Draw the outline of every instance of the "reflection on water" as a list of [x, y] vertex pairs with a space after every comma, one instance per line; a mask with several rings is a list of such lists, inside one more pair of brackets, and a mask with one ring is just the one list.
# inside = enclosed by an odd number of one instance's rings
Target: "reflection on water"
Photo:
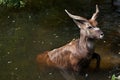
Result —
[[[0, 14], [1, 12], [0, 19], [0, 80], [67, 80], [64, 75], [68, 76], [68, 80], [85, 80], [85, 75], [83, 76], [79, 76], [79, 75], [75, 73], [75, 75], [71, 73], [69, 76], [66, 72], [62, 73], [58, 70], [54, 69], [47, 69], [39, 70], [35, 61], [35, 58], [37, 54], [42, 52], [46, 50], [50, 50], [63, 45], [70, 41], [74, 38], [78, 38], [79, 36], [79, 29], [74, 24], [71, 19], [68, 18], [68, 17], [63, 10], [57, 8], [47, 9], [43, 11], [39, 11], [35, 13], [34, 12], [26, 11], [10, 11], [2, 10], [2, 8], [1, 7]], [[120, 73], [120, 66], [120, 36], [120, 18], [119, 14], [112, 12], [111, 10], [107, 10], [104, 6], [101, 6], [101, 11], [100, 16], [98, 20], [99, 21], [99, 25], [103, 30], [105, 34], [105, 38], [103, 40], [97, 41], [96, 48], [96, 52], [97, 52], [101, 55], [102, 59], [101, 64], [101, 70], [97, 72], [98, 73], [92, 71], [88, 72], [85, 73], [89, 75], [88, 76], [89, 80], [109, 80], [110, 76], [115, 72], [118, 76]], [[95, 62], [93, 61], [90, 67], [94, 67]], [[84, 11], [80, 13], [77, 11], [75, 11], [82, 15], [82, 14], [87, 15], [83, 13]], [[92, 13], [88, 12], [87, 16]], [[106, 10], [108, 11], [107, 13]]]

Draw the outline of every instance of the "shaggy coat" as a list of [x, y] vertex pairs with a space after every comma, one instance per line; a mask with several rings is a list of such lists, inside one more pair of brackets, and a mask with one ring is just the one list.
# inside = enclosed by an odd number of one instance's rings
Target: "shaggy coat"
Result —
[[37, 57], [37, 62], [40, 64], [44, 64], [44, 65], [48, 64], [46, 65], [56, 67], [63, 69], [71, 69], [75, 71], [80, 71], [81, 69], [82, 68], [88, 66], [91, 60], [91, 59], [95, 58], [97, 60], [97, 64], [96, 67], [99, 67], [100, 61], [100, 56], [96, 53], [94, 51], [94, 40], [97, 39], [102, 39], [103, 37], [103, 33], [100, 29], [100, 28], [97, 27], [97, 23], [96, 18], [99, 11], [98, 8], [97, 4], [96, 6], [96, 11], [93, 15], [91, 19], [87, 20], [88, 19], [79, 16], [73, 15], [66, 10], [65, 10], [67, 14], [68, 14], [70, 18], [71, 17], [78, 27], [79, 29], [80, 27], [80, 38], [75, 40], [73, 40], [69, 43], [65, 45], [62, 47], [54, 49], [50, 51], [47, 51], [42, 54], [39, 54]]

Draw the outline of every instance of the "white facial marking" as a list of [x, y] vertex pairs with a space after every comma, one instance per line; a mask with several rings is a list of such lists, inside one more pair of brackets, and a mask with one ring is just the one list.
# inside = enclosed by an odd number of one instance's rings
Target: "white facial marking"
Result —
[[100, 28], [94, 28], [94, 30], [100, 30]]
[[103, 37], [103, 35], [100, 35], [100, 39], [104, 38]]

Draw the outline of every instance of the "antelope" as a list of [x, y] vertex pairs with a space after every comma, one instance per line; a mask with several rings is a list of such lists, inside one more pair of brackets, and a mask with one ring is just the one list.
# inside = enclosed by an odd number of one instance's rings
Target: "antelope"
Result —
[[92, 59], [96, 59], [96, 67], [99, 67], [100, 63], [100, 55], [95, 52], [94, 43], [95, 40], [98, 39], [102, 39], [104, 35], [102, 31], [97, 26], [98, 23], [97, 23], [96, 19], [98, 15], [99, 11], [97, 4], [96, 6], [96, 11], [91, 18], [92, 19], [87, 19], [83, 17], [75, 15], [74, 15], [70, 13], [66, 10], [65, 11], [68, 15], [71, 19], [72, 18], [75, 23], [78, 27], [79, 29], [80, 27], [80, 38], [78, 39], [73, 40], [69, 43], [59, 48], [54, 49], [50, 51], [47, 51], [41, 54], [37, 55], [37, 62], [40, 64], [45, 64], [49, 66], [56, 67], [62, 69], [70, 69], [74, 71], [79, 71], [86, 66], [88, 66], [90, 62]]

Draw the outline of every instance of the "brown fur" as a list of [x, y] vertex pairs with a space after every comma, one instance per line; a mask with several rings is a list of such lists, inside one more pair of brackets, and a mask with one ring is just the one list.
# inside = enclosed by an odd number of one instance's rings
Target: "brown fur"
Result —
[[[58, 67], [64, 69], [71, 69], [75, 71], [79, 71], [80, 69], [84, 67], [90, 63], [91, 59], [95, 58], [97, 61], [97, 66], [98, 66], [100, 62], [100, 58], [99, 55], [94, 52], [94, 39], [100, 39], [102, 35], [103, 37], [103, 33], [97, 26], [96, 28], [97, 24], [97, 21], [95, 20], [98, 12], [98, 8], [96, 5], [96, 13], [94, 13], [92, 19], [88, 20], [82, 17], [70, 14], [66, 9], [67, 14], [71, 17], [80, 29], [80, 39], [73, 40], [69, 43], [62, 47], [45, 52], [43, 54], [39, 54], [37, 57], [37, 62], [40, 64], [46, 65], [47, 64], [49, 66]], [[92, 28], [90, 29], [87, 27], [91, 26]]]

